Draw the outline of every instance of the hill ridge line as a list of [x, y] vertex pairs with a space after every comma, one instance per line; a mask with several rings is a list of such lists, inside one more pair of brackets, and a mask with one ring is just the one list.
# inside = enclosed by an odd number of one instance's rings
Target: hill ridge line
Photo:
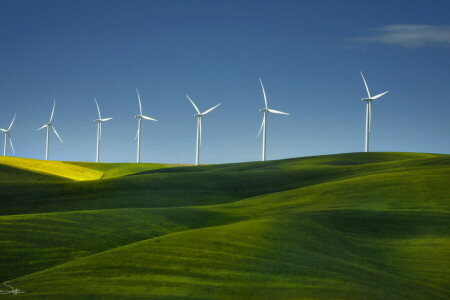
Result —
[[[354, 174], [345, 174], [341, 177], [331, 178], [324, 181], [303, 186], [298, 187], [288, 188], [281, 190], [253, 195], [249, 197], [244, 197], [227, 203], [213, 204], [218, 206], [235, 204], [238, 202], [260, 197], [274, 195], [291, 191], [296, 191], [319, 186], [325, 184], [329, 184], [343, 182], [361, 177], [372, 176], [385, 173], [400, 167], [396, 165], [392, 166], [389, 164], [398, 164], [407, 161], [422, 161], [438, 159], [441, 157], [437, 156], [433, 157], [414, 159], [409, 159], [394, 161], [374, 163], [370, 165], [379, 164], [386, 165], [386, 168], [375, 170], [354, 171]], [[58, 213], [65, 213], [74, 212], [110, 210], [125, 209], [137, 209], [141, 208], [146, 209], [164, 209], [177, 208], [200, 207], [207, 207], [212, 205], [210, 203], [205, 205], [175, 206], [149, 207], [126, 207], [114, 208], [96, 209], [92, 210], [88, 209], [82, 210], [57, 211], [49, 212], [43, 212], [41, 214]], [[32, 213], [28, 214], [18, 214], [0, 215], [0, 217], [6, 216], [37, 215], [41, 213]], [[158, 172], [153, 173], [143, 174], [144, 175], [151, 175], [162, 174]], [[351, 166], [344, 166], [346, 167], [337, 166], [337, 168], [351, 168]], [[188, 172], [176, 172], [177, 174], [182, 173], [190, 173]], [[111, 179], [116, 180], [119, 178], [108, 178]], [[217, 173], [215, 172], [203, 172], [206, 173]], [[231, 171], [235, 173], [240, 171]], [[57, 183], [61, 185], [65, 183]]]

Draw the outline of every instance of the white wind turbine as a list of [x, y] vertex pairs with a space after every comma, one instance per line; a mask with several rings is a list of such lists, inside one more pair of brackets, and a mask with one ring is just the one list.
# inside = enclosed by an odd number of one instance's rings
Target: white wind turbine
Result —
[[2, 155], [6, 156], [7, 144], [8, 139], [13, 153], [14, 155], [14, 149], [10, 134], [9, 132], [13, 125], [16, 115], [17, 114], [15, 114], [12, 120], [12, 121], [9, 126], [8, 129], [1, 129], [0, 127], [0, 131], [5, 134], [4, 139], [4, 154]]
[[265, 90], [261, 79], [259, 78], [263, 94], [265, 104], [265, 108], [259, 110], [264, 113], [263, 114], [263, 118], [261, 126], [258, 134], [257, 136], [258, 138], [261, 133], [261, 131], [263, 131], [262, 152], [262, 161], [266, 161], [266, 132], [267, 120], [267, 116], [268, 112], [277, 114], [290, 115], [287, 113], [271, 109], [268, 108], [267, 100]]
[[191, 98], [187, 95], [186, 96], [192, 104], [197, 112], [198, 113], [193, 115], [197, 117], [197, 129], [196, 150], [196, 161], [195, 165], [198, 166], [199, 164], [199, 159], [200, 151], [202, 136], [202, 117], [213, 110], [222, 104], [220, 103], [213, 107], [207, 110], [202, 113], [200, 111]]
[[54, 100], [54, 103], [52, 111], [49, 122], [44, 124], [43, 126], [37, 129], [38, 130], [42, 130], [40, 129], [46, 128], [46, 153], [45, 160], [48, 160], [49, 148], [49, 130], [51, 127], [55, 134], [61, 142], [62, 144], [63, 142], [56, 130], [53, 126], [52, 123], [55, 108], [56, 100]]
[[138, 128], [136, 136], [137, 142], [137, 163], [140, 163], [140, 145], [141, 129], [141, 125], [142, 119], [148, 120], [157, 121], [157, 120], [147, 116], [143, 115], [142, 108], [142, 106], [140, 96], [138, 89], [136, 89], [139, 103], [139, 106], [140, 114], [135, 116], [138, 120]]
[[111, 118], [104, 118], [102, 119], [98, 103], [96, 99], [94, 97], [94, 100], [96, 104], [99, 118], [94, 120], [94, 122], [97, 122], [97, 143], [96, 160], [97, 164], [99, 161], [100, 147], [100, 143], [102, 132], [102, 122], [104, 122], [113, 119]]
[[386, 91], [377, 95], [372, 97], [370, 94], [368, 86], [362, 72], [360, 72], [367, 92], [368, 96], [367, 98], [362, 98], [362, 101], [366, 101], [366, 118], [365, 139], [365, 152], [369, 152], [369, 138], [371, 127], [371, 117], [372, 113], [371, 111], [372, 101], [381, 97], [387, 93], [389, 92], [387, 91]]

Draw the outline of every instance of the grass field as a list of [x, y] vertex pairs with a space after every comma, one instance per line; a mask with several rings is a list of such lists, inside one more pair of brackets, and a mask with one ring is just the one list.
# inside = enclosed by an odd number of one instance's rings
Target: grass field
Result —
[[0, 295], [4, 298], [53, 299], [450, 299], [450, 155], [410, 153], [352, 153], [274, 161], [202, 166], [175, 167], [159, 164], [106, 164], [63, 162], [49, 162], [12, 158], [0, 158], [0, 282], [10, 280], [9, 284], [27, 293], [18, 295]]

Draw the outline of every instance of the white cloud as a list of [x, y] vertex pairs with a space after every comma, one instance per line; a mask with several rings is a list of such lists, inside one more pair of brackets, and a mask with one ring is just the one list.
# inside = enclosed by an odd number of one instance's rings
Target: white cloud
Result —
[[372, 35], [364, 37], [358, 37], [351, 40], [388, 44], [404, 47], [414, 48], [434, 46], [443, 46], [450, 47], [450, 25], [429, 25], [407, 24], [399, 24], [397, 25], [392, 25], [380, 27], [373, 29], [374, 33]]

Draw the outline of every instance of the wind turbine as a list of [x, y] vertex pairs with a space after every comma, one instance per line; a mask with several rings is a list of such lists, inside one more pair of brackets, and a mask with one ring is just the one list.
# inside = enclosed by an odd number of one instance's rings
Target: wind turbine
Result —
[[157, 120], [147, 116], [143, 115], [142, 110], [142, 106], [140, 96], [138, 89], [136, 89], [139, 103], [140, 114], [135, 116], [138, 120], [138, 128], [137, 133], [135, 139], [137, 139], [137, 163], [140, 163], [140, 143], [141, 129], [141, 125], [142, 119], [148, 120], [157, 121]]
[[199, 164], [199, 159], [200, 151], [202, 136], [202, 117], [213, 110], [222, 104], [220, 103], [213, 107], [207, 110], [202, 113], [200, 111], [191, 98], [187, 95], [186, 96], [192, 104], [197, 112], [198, 113], [193, 115], [197, 117], [197, 129], [196, 150], [196, 161], [195, 165], [198, 166]]
[[94, 97], [94, 100], [96, 104], [99, 118], [94, 120], [94, 122], [97, 122], [97, 142], [96, 161], [98, 164], [99, 160], [100, 142], [101, 139], [102, 129], [102, 122], [104, 122], [113, 119], [111, 118], [104, 118], [102, 119], [98, 103], [96, 99]]
[[387, 91], [386, 91], [377, 95], [372, 97], [370, 94], [368, 86], [362, 72], [360, 72], [367, 92], [368, 96], [367, 98], [362, 98], [362, 101], [366, 101], [366, 118], [365, 139], [365, 152], [369, 152], [369, 138], [371, 127], [371, 111], [372, 101], [381, 97], [387, 93], [389, 92]]
[[269, 112], [272, 113], [286, 115], [290, 115], [287, 113], [268, 108], [267, 99], [264, 87], [261, 79], [259, 78], [263, 94], [265, 104], [265, 108], [259, 110], [263, 113], [263, 117], [261, 126], [258, 134], [257, 136], [258, 138], [261, 133], [261, 131], [263, 131], [262, 152], [262, 161], [266, 161], [266, 133], [267, 119], [267, 115]]
[[16, 115], [17, 114], [15, 114], [12, 120], [12, 121], [9, 126], [8, 129], [1, 129], [0, 127], [0, 131], [5, 134], [4, 139], [4, 152], [3, 156], [6, 156], [7, 145], [7, 141], [9, 140], [13, 154], [14, 154], [14, 149], [10, 134], [9, 132], [13, 125]]
[[40, 129], [46, 128], [46, 153], [45, 160], [48, 160], [49, 148], [49, 130], [51, 127], [55, 134], [61, 142], [62, 144], [63, 142], [56, 130], [53, 126], [52, 123], [55, 108], [56, 100], [54, 100], [54, 103], [52, 111], [49, 122], [44, 124], [43, 126], [37, 129], [38, 130], [42, 130]]

